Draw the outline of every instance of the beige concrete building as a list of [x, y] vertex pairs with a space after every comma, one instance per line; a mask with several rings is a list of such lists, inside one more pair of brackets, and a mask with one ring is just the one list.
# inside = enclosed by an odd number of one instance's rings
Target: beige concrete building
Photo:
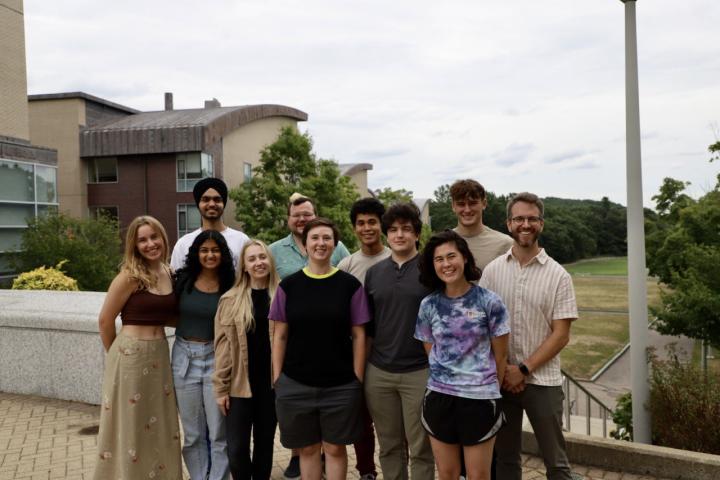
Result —
[[81, 92], [33, 95], [28, 96], [29, 110], [30, 139], [33, 143], [50, 146], [58, 151], [58, 199], [61, 211], [80, 218], [87, 217], [88, 213], [87, 194], [87, 165], [83, 163], [80, 157], [79, 135], [82, 128], [93, 127], [139, 112], [133, 109]]
[[27, 96], [27, 76], [26, 71], [23, 2], [19, 0], [0, 0], [0, 283], [5, 284], [14, 274], [9, 259], [13, 252], [21, 248], [21, 239], [30, 219], [57, 208], [57, 151], [30, 142]]
[[340, 173], [343, 175], [348, 176], [352, 182], [356, 187], [361, 199], [373, 196], [375, 196], [368, 187], [368, 171], [373, 169], [373, 165], [369, 163], [353, 163], [351, 164], [339, 164]]
[[28, 124], [27, 85], [24, 25], [24, 9], [22, 0], [0, 0], [0, 135], [26, 140], [30, 140]]

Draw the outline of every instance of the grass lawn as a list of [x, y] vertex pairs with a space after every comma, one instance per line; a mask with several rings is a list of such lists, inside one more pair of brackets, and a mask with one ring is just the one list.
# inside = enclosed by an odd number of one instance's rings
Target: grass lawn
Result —
[[[590, 276], [573, 276], [573, 282], [579, 309], [628, 312], [628, 282], [626, 277], [618, 277]], [[647, 282], [648, 306], [659, 306], [660, 302], [658, 281], [649, 278]]]
[[[628, 309], [628, 282], [624, 257], [593, 259], [564, 266], [573, 273], [573, 280], [579, 311], [579, 319], [572, 324], [570, 344], [561, 352], [562, 367], [575, 378], [588, 379], [629, 341]], [[659, 295], [660, 287], [656, 279], [647, 278], [648, 306], [657, 306], [661, 304]]]
[[628, 342], [629, 337], [628, 328], [628, 314], [612, 314], [580, 312], [579, 317], [572, 325], [571, 329], [570, 342], [561, 353], [561, 361], [563, 369], [576, 379], [588, 379]]
[[577, 262], [564, 265], [568, 272], [574, 275], [600, 275], [623, 276], [627, 276], [628, 272], [627, 267], [627, 257], [597, 257], [599, 258], [585, 259]]

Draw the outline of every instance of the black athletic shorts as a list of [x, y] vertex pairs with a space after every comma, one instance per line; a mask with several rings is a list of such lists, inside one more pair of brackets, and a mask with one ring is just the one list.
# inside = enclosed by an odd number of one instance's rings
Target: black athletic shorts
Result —
[[431, 436], [444, 443], [470, 446], [482, 443], [494, 437], [505, 423], [505, 419], [501, 406], [501, 399], [488, 400], [480, 399], [472, 399], [449, 395], [429, 390], [426, 390], [423, 401], [422, 416], [422, 422], [425, 429]]

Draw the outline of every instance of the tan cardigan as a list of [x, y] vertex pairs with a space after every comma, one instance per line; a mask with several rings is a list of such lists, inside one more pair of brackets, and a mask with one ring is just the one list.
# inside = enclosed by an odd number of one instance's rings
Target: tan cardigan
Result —
[[[217, 398], [227, 395], [238, 398], [251, 398], [252, 394], [249, 382], [248, 367], [248, 349], [246, 331], [240, 327], [230, 315], [229, 311], [233, 298], [224, 296], [220, 299], [214, 322], [215, 330], [214, 346], [215, 350], [215, 368], [212, 378], [214, 391]], [[274, 322], [270, 321], [269, 326], [270, 343], [272, 348], [274, 330]], [[272, 383], [272, 364], [271, 367], [271, 377], [267, 381]]]

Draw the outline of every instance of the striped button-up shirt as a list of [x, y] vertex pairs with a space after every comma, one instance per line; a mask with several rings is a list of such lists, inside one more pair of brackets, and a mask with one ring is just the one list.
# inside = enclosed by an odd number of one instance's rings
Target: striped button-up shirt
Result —
[[[529, 263], [522, 267], [510, 249], [507, 253], [492, 261], [485, 269], [479, 282], [481, 286], [498, 293], [506, 305], [510, 316], [511, 332], [509, 346], [509, 363], [516, 365], [522, 362], [534, 353], [552, 332], [552, 320], [568, 319], [575, 320], [578, 316], [574, 291], [571, 277], [561, 265], [547, 255], [543, 248]], [[549, 386], [557, 386], [562, 384], [559, 355], [556, 356], [535, 370], [525, 382], [531, 384]]]

